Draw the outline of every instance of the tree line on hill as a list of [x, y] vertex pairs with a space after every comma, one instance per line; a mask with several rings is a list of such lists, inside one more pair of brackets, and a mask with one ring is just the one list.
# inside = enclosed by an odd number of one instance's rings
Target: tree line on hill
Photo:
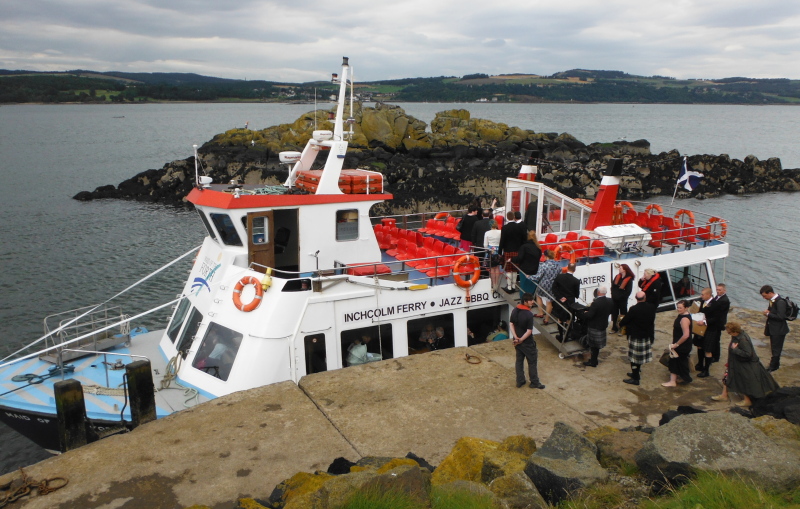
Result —
[[[591, 71], [578, 69], [535, 79], [518, 79], [511, 75], [500, 81], [480, 72], [458, 77], [407, 78], [360, 83], [360, 91], [379, 101], [438, 102], [472, 102], [482, 100], [505, 102], [567, 102], [721, 104], [800, 104], [800, 80], [728, 78], [711, 81], [681, 81], [666, 77], [639, 77], [616, 71]], [[224, 79], [185, 73], [98, 73], [80, 70], [63, 73], [45, 73], [0, 70], [0, 103], [127, 102], [152, 100], [159, 101], [207, 101], [230, 100], [257, 101], [310, 101], [326, 98], [336, 90], [327, 81], [298, 84]]]

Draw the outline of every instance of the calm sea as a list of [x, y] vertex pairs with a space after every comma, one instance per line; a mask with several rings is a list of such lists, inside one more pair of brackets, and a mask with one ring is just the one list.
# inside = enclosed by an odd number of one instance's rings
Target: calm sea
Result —
[[[253, 130], [291, 121], [314, 107], [309, 105], [237, 104], [154, 104], [146, 105], [100, 105], [0, 106], [0, 203], [2, 207], [0, 226], [0, 352], [7, 345], [28, 342], [42, 335], [44, 316], [101, 302], [201, 242], [204, 234], [195, 213], [154, 205], [117, 201], [78, 202], [70, 198], [77, 192], [120, 182], [138, 173], [192, 155], [192, 144], [202, 144], [216, 134], [248, 123]], [[752, 153], [761, 159], [780, 157], [785, 168], [800, 168], [800, 147], [795, 138], [800, 129], [800, 108], [775, 106], [599, 105], [423, 104], [401, 104], [409, 114], [429, 123], [440, 110], [466, 108], [475, 116], [541, 132], [568, 132], [584, 142], [648, 139], [654, 153], [675, 149], [687, 154], [726, 154], [741, 159]], [[730, 219], [729, 237], [732, 254], [724, 268], [733, 304], [760, 309], [764, 303], [756, 291], [763, 283], [773, 283], [781, 293], [800, 297], [796, 257], [800, 194], [775, 194], [685, 202], [685, 207]], [[179, 291], [191, 263], [185, 261], [119, 301], [131, 315], [167, 301]], [[0, 424], [0, 474], [48, 457], [45, 452]], [[167, 315], [165, 311], [145, 324], [154, 326]]]

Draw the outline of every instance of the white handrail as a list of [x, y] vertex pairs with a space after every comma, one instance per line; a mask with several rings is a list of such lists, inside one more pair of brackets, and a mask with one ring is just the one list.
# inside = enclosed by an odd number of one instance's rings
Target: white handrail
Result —
[[[84, 313], [63, 324], [22, 348], [1, 359], [0, 362], [3, 362], [26, 350], [49, 337], [82, 318], [114, 299], [118, 297], [152, 277], [164, 270], [193, 252], [198, 250], [202, 246], [197, 246], [189, 251], [141, 279], [110, 298], [103, 302], [93, 307]], [[116, 324], [118, 325], [127, 322], [123, 321]], [[0, 365], [0, 367], [5, 366], [6, 364]]]

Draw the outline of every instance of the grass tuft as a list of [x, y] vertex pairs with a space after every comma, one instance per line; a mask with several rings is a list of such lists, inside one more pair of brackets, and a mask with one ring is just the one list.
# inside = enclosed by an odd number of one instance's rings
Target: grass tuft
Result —
[[398, 491], [392, 490], [381, 491], [376, 487], [371, 489], [364, 489], [356, 491], [350, 499], [345, 504], [341, 506], [341, 509], [422, 509], [421, 505], [406, 494]]
[[462, 490], [444, 489], [433, 487], [431, 495], [432, 509], [494, 509], [493, 498], [491, 495], [485, 495], [477, 494], [468, 490]]

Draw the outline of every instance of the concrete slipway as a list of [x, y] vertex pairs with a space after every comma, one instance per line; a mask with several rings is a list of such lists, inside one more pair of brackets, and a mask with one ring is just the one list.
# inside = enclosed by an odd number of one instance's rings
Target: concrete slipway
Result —
[[[440, 462], [460, 436], [471, 436], [500, 440], [510, 435], [527, 434], [540, 443], [549, 435], [556, 420], [565, 421], [581, 431], [605, 425], [620, 427], [657, 424], [662, 412], [684, 403], [711, 411], [726, 411], [730, 404], [710, 402], [709, 396], [720, 392], [721, 364], [714, 364], [711, 378], [667, 390], [659, 384], [669, 378], [665, 369], [656, 362], [644, 366], [642, 386], [636, 387], [621, 383], [628, 369], [625, 339], [611, 334], [598, 368], [586, 368], [574, 359], [559, 360], [556, 349], [545, 341], [539, 341], [539, 370], [546, 389], [514, 388], [514, 348], [509, 341], [446, 350], [304, 377], [299, 386], [289, 382], [229, 395], [141, 427], [131, 433], [107, 439], [25, 468], [28, 475], [38, 480], [60, 476], [69, 478], [68, 486], [51, 494], [22, 501], [11, 507], [52, 508], [183, 507], [198, 504], [228, 508], [237, 497], [266, 498], [277, 483], [299, 471], [323, 470], [339, 455], [354, 461], [367, 455], [402, 456], [411, 451], [434, 464]], [[798, 326], [786, 340], [783, 366], [775, 375], [782, 386], [800, 385], [800, 352]], [[755, 311], [733, 309], [729, 319], [742, 321], [755, 339], [762, 339], [763, 318]], [[658, 318], [655, 351], [661, 352], [667, 343], [675, 313], [661, 313]], [[761, 361], [769, 358], [768, 345], [756, 340]], [[479, 365], [466, 362], [466, 353], [480, 357]], [[20, 474], [14, 473], [0, 477], [0, 486]]]

